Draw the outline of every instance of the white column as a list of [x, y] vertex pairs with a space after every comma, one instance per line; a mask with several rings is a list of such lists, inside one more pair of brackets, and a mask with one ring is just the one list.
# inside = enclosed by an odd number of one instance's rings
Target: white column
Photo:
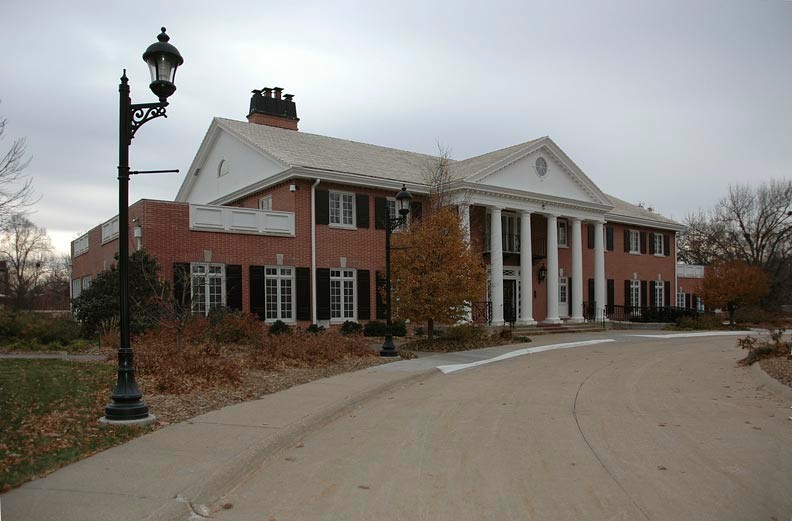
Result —
[[598, 318], [602, 318], [602, 312], [606, 305], [606, 292], [604, 242], [604, 222], [596, 222], [594, 234], [594, 269], [596, 312]]
[[572, 260], [572, 277], [571, 292], [572, 296], [570, 306], [570, 322], [583, 322], [582, 308], [583, 296], [583, 280], [582, 257], [582, 241], [581, 220], [578, 218], [571, 218], [572, 230]]
[[469, 204], [464, 203], [459, 206], [460, 218], [460, 223], [462, 227], [465, 238], [466, 243], [469, 247], [471, 243], [470, 215], [470, 208]]
[[557, 324], [561, 322], [558, 311], [559, 288], [558, 283], [559, 279], [557, 223], [557, 216], [553, 215], [547, 215], [547, 271], [548, 271], [546, 280], [547, 286], [547, 316], [544, 322], [551, 324]]
[[533, 325], [537, 323], [533, 318], [533, 309], [532, 305], [533, 297], [533, 269], [531, 228], [531, 212], [527, 211], [521, 212], [520, 235], [520, 316], [518, 325]]
[[492, 326], [502, 326], [504, 322], [503, 297], [503, 260], [502, 239], [501, 208], [491, 207], [490, 241], [491, 243], [490, 250], [491, 263], [490, 282], [490, 289], [492, 305]]

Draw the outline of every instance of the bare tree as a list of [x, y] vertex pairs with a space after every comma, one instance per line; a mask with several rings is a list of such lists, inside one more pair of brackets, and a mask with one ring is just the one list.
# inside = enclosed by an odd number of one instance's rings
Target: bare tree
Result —
[[[25, 171], [31, 160], [27, 155], [27, 147], [25, 137], [14, 140], [7, 152], [0, 159], [0, 226], [4, 226], [12, 217], [34, 203], [33, 196], [32, 180]], [[7, 122], [6, 118], [0, 118], [0, 141], [4, 138]]]
[[772, 282], [771, 301], [782, 299], [792, 279], [792, 180], [772, 180], [755, 187], [740, 185], [731, 186], [727, 195], [709, 212], [702, 212], [688, 216], [686, 223], [689, 229], [681, 235], [679, 257], [681, 261], [698, 264], [709, 264], [716, 261], [740, 260], [763, 269], [770, 275]]
[[15, 309], [29, 309], [33, 300], [42, 290], [51, 259], [52, 248], [50, 240], [45, 229], [37, 226], [24, 216], [20, 214], [14, 214], [3, 228], [0, 237], [0, 260], [6, 260], [8, 268], [8, 301]]

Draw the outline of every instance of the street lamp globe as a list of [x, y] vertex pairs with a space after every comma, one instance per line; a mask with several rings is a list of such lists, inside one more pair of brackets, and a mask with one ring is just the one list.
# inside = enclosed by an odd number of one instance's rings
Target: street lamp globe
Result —
[[169, 37], [166, 33], [166, 28], [162, 26], [161, 33], [157, 36], [158, 41], [150, 45], [142, 56], [144, 61], [148, 64], [150, 70], [152, 82], [151, 81], [150, 88], [155, 95], [163, 102], [171, 95], [175, 92], [176, 88], [174, 81], [177, 67], [183, 63], [183, 59], [176, 47], [169, 43]]
[[402, 216], [406, 216], [410, 211], [410, 203], [412, 199], [412, 195], [407, 191], [406, 187], [407, 186], [403, 184], [402, 188], [396, 196], [396, 198], [398, 213]]

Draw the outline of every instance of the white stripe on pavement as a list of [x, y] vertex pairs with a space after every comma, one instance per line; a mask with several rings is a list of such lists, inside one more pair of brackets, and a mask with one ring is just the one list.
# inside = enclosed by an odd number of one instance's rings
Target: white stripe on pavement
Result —
[[474, 367], [491, 363], [527, 354], [537, 353], [552, 350], [571, 348], [604, 343], [614, 342], [614, 339], [600, 339], [596, 340], [592, 340], [555, 344], [530, 348], [519, 349], [499, 356], [484, 360], [463, 364], [457, 364], [438, 366], [437, 368], [445, 374], [451, 373]]
[[707, 337], [714, 336], [746, 335], [749, 334], [758, 334], [754, 331], [714, 331], [712, 332], [684, 333], [668, 334], [635, 334], [625, 335], [628, 336], [646, 338], [668, 339], [677, 338]]

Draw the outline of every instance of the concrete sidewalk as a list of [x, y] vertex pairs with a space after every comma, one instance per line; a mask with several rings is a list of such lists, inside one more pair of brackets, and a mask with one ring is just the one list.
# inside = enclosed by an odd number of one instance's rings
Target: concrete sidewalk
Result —
[[315, 381], [266, 396], [261, 399], [231, 406], [156, 431], [63, 468], [46, 477], [28, 483], [0, 497], [3, 520], [68, 520], [162, 520], [200, 518], [202, 506], [214, 502], [241, 478], [256, 468], [273, 453], [297, 444], [303, 436], [372, 399], [394, 389], [427, 378], [437, 372], [416, 367], [412, 372], [376, 372], [368, 369]]

